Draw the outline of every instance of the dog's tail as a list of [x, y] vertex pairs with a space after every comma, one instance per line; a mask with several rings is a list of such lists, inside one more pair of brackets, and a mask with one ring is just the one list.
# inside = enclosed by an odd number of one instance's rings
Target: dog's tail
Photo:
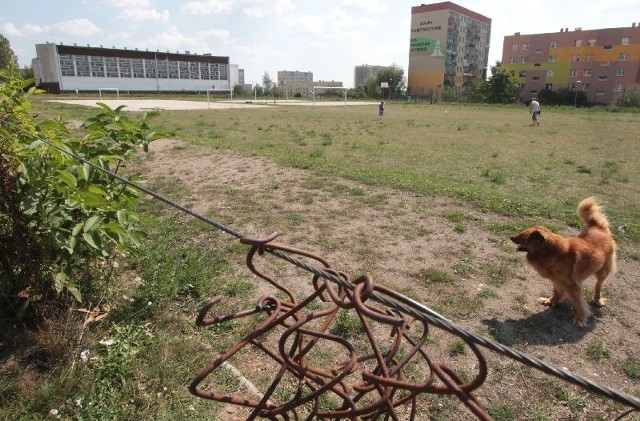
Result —
[[577, 213], [578, 215], [588, 227], [597, 227], [605, 231], [609, 232], [609, 223], [606, 216], [603, 212], [601, 208], [593, 197], [589, 197], [580, 202]]

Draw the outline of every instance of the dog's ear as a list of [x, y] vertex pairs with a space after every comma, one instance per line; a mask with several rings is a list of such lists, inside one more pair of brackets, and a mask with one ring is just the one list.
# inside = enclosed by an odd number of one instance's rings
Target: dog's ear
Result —
[[543, 233], [538, 230], [535, 230], [530, 234], [529, 239], [530, 242], [534, 241], [539, 242], [544, 242], [546, 239]]

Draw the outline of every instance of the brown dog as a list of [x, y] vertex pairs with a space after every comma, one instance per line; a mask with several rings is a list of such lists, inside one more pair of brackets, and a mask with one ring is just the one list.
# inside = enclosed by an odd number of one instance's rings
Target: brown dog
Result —
[[593, 198], [586, 198], [579, 204], [577, 212], [585, 226], [578, 236], [569, 238], [556, 234], [541, 226], [530, 227], [517, 235], [511, 236], [511, 240], [518, 245], [517, 250], [526, 252], [527, 262], [543, 277], [553, 281], [553, 297], [541, 299], [541, 305], [552, 306], [564, 298], [570, 299], [574, 310], [574, 323], [580, 327], [584, 327], [591, 312], [582, 292], [582, 281], [595, 274], [597, 281], [594, 292], [593, 303], [598, 306], [604, 306], [604, 300], [601, 296], [602, 284], [608, 276], [616, 271], [616, 244], [611, 234], [607, 218]]

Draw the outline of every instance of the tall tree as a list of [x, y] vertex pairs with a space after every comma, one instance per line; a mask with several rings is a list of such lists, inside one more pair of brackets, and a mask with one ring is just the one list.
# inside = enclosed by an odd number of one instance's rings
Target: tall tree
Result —
[[274, 87], [274, 83], [266, 70], [262, 78], [262, 83], [263, 93], [267, 94], [271, 92], [272, 88]]
[[[365, 82], [365, 87], [369, 97], [374, 98], [384, 96], [385, 98], [393, 95], [397, 93], [402, 93], [406, 88], [406, 81], [404, 77], [404, 70], [400, 67], [394, 64], [393, 65], [379, 69], [374, 75], [369, 76]], [[382, 81], [388, 83], [389, 88], [381, 89], [381, 85]]]
[[17, 67], [17, 57], [11, 47], [9, 40], [0, 33], [0, 70], [7, 69], [12, 61]]
[[481, 86], [480, 91], [485, 102], [494, 103], [512, 103], [516, 101], [520, 90], [518, 81], [512, 72], [502, 67], [499, 61], [491, 69], [492, 73], [491, 77]]

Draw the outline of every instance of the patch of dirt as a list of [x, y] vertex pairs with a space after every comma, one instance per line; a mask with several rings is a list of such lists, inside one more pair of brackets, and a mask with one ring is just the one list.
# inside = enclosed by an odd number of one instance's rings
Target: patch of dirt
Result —
[[[517, 253], [508, 236], [495, 234], [487, 228], [512, 220], [501, 215], [481, 211], [467, 203], [450, 198], [421, 196], [411, 193], [368, 186], [335, 177], [320, 177], [309, 171], [283, 167], [266, 158], [241, 156], [231, 152], [190, 145], [177, 140], [168, 139], [152, 142], [150, 154], [141, 160], [150, 185], [197, 212], [249, 236], [262, 236], [278, 230], [278, 242], [316, 253], [331, 262], [334, 268], [349, 273], [354, 278], [370, 272], [375, 282], [395, 290], [439, 312], [465, 330], [497, 340], [558, 367], [562, 367], [595, 381], [634, 396], [640, 396], [640, 381], [624, 373], [625, 364], [640, 357], [640, 320], [637, 316], [640, 263], [624, 256], [637, 255], [637, 247], [631, 244], [620, 244], [619, 272], [605, 282], [603, 296], [609, 300], [606, 307], [594, 310], [595, 316], [583, 330], [573, 326], [570, 305], [549, 309], [538, 305], [538, 298], [551, 294], [551, 285], [526, 265], [523, 255]], [[486, 350], [490, 374], [483, 387], [474, 393], [486, 403], [501, 402], [507, 395], [517, 408], [531, 394], [547, 393], [534, 389], [545, 382], [543, 374], [523, 379], [523, 370], [511, 370], [511, 361]], [[550, 396], [548, 404], [553, 417], [577, 416], [569, 398]], [[312, 289], [310, 277], [287, 285], [298, 294], [308, 294]], [[608, 411], [607, 402], [586, 399], [586, 410]], [[272, 293], [272, 287], [262, 281], [257, 293]], [[249, 275], [243, 261], [237, 261], [236, 271]], [[595, 282], [592, 278], [584, 283], [588, 294]], [[575, 235], [577, 231], [566, 226], [563, 235]], [[448, 358], [446, 348], [440, 353]]]

